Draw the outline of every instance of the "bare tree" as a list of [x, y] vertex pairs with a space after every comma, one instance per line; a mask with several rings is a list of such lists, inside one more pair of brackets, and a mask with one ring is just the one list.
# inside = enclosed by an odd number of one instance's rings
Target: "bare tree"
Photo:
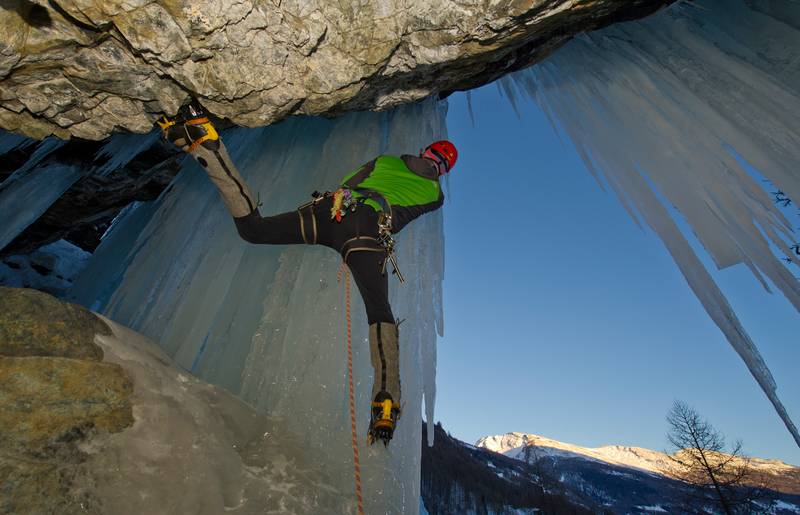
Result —
[[758, 474], [751, 465], [750, 459], [742, 454], [742, 445], [740, 441], [735, 442], [729, 451], [725, 452], [725, 440], [721, 433], [705, 420], [692, 408], [682, 401], [675, 401], [667, 416], [669, 427], [667, 438], [675, 452], [669, 456], [675, 466], [671, 473], [673, 477], [693, 486], [694, 498], [693, 505], [704, 506], [710, 503], [720, 509], [727, 515], [739, 513], [751, 513], [762, 510], [770, 492], [765, 477]]
[[525, 462], [531, 464], [536, 472], [540, 484], [546, 491], [553, 487], [549, 480], [551, 476], [543, 470], [541, 458], [542, 458], [539, 454], [535, 438], [531, 441], [525, 441], [523, 452], [523, 458]]

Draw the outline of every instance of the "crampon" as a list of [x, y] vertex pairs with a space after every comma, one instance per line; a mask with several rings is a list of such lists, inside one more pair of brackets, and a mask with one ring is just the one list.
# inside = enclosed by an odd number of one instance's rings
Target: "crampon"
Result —
[[164, 138], [179, 147], [190, 153], [194, 151], [197, 147], [207, 141], [214, 142], [219, 139], [219, 135], [200, 104], [195, 100], [181, 108], [175, 117], [162, 116], [157, 122]]
[[374, 444], [378, 440], [382, 440], [386, 447], [393, 436], [399, 413], [399, 405], [393, 402], [391, 397], [386, 391], [381, 391], [376, 396], [372, 404], [370, 425], [367, 438], [370, 445]]

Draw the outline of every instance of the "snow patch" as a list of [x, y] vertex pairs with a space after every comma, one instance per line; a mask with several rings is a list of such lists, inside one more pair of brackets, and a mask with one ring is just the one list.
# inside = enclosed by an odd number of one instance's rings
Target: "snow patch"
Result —
[[[562, 442], [535, 434], [513, 432], [502, 435], [485, 436], [476, 442], [476, 446], [530, 463], [540, 458], [546, 457], [558, 459], [566, 459], [577, 458], [617, 466], [635, 469], [640, 471], [657, 475], [665, 475], [673, 465], [668, 455], [661, 452], [638, 447], [613, 445], [589, 448]], [[749, 462], [752, 467], [761, 473], [780, 475], [800, 471], [800, 468], [780, 461], [751, 458]], [[621, 472], [611, 471], [610, 474], [625, 475]]]
[[774, 503], [773, 507], [776, 509], [789, 511], [795, 513], [800, 513], [800, 506], [793, 504], [791, 504], [781, 500], [779, 500]]
[[7, 256], [0, 261], [0, 285], [15, 287], [31, 288], [46, 292], [58, 297], [63, 297], [71, 287], [75, 278], [85, 266], [91, 254], [64, 240], [59, 241], [43, 246], [30, 254]]

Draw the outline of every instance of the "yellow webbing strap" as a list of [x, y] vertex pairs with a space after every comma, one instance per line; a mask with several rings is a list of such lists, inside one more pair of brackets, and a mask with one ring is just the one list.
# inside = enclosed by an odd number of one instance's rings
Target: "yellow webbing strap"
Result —
[[[301, 235], [305, 244], [313, 245], [317, 244], [317, 238], [318, 234], [316, 216], [314, 206], [317, 202], [315, 200], [302, 205], [297, 208], [300, 221], [300, 229]], [[309, 212], [310, 214], [312, 229], [312, 239], [310, 242], [306, 234], [306, 224], [304, 216], [304, 212]]]
[[200, 138], [192, 142], [187, 151], [190, 153], [194, 152], [197, 148], [199, 146], [206, 141], [220, 139], [213, 125], [207, 117], [203, 117], [187, 121], [185, 125], [190, 125], [194, 126], [199, 125], [207, 132]]
[[390, 399], [386, 399], [381, 403], [382, 405], [382, 413], [381, 417], [384, 419], [387, 419], [391, 420], [391, 416], [392, 402]]

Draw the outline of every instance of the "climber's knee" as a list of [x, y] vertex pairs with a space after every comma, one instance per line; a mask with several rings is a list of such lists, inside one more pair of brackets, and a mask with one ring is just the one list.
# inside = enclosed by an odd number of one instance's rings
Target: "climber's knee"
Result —
[[368, 322], [370, 325], [383, 322], [384, 323], [394, 323], [395, 321], [390, 304], [387, 302], [382, 302], [370, 303], [366, 307]]
[[253, 244], [262, 243], [261, 231], [259, 229], [262, 218], [257, 208], [249, 214], [241, 217], [234, 218], [235, 225], [240, 236], [243, 240]]

